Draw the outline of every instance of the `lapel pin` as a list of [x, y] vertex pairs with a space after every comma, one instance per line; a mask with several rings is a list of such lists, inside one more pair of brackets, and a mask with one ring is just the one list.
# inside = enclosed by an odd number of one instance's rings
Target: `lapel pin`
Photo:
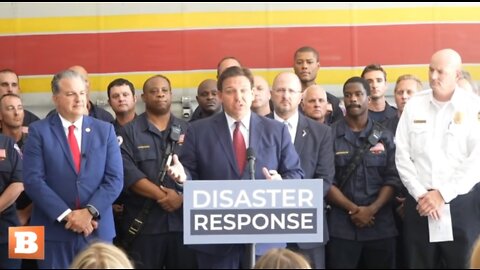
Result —
[[87, 128], [84, 130], [88, 133], [92, 130], [89, 128]]
[[302, 130], [302, 137], [306, 136], [307, 133], [306, 130]]

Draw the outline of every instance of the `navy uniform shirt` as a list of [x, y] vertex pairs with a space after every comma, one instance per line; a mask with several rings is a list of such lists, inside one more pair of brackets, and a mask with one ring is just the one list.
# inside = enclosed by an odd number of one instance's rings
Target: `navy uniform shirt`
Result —
[[[184, 121], [171, 115], [170, 123], [165, 131], [161, 132], [152, 124], [148, 121], [145, 113], [143, 113], [126, 125], [119, 131], [122, 138], [121, 150], [124, 164], [124, 189], [125, 193], [124, 202], [124, 216], [122, 228], [125, 232], [132, 222], [142, 210], [146, 198], [135, 193], [129, 190], [129, 187], [136, 183], [139, 179], [146, 178], [152, 181], [158, 177], [160, 172], [160, 164], [164, 156], [167, 137], [173, 124], [181, 127], [181, 134], [185, 133], [188, 124]], [[174, 231], [183, 231], [183, 213], [181, 208], [172, 213], [165, 212], [156, 201], [142, 230], [142, 234], [147, 234], [162, 233]], [[174, 189], [176, 189], [176, 183], [166, 175], [164, 181], [163, 186]], [[176, 146], [174, 153], [178, 153], [180, 146]]]
[[[373, 203], [377, 198], [380, 190], [383, 186], [390, 185], [397, 189], [401, 184], [395, 164], [395, 146], [393, 140], [393, 134], [384, 128], [380, 141], [384, 146], [385, 150], [381, 153], [377, 154], [368, 151], [364, 154], [362, 162], [357, 166], [355, 171], [343, 187], [342, 192], [347, 198], [359, 206], [367, 206]], [[350, 216], [345, 209], [332, 205], [332, 209], [329, 215], [329, 222], [330, 236], [343, 239], [364, 241], [369, 240], [376, 240], [396, 236], [397, 232], [394, 220], [393, 211], [391, 204], [387, 203], [375, 214], [375, 225], [371, 227], [359, 228], [354, 225], [350, 220]], [[335, 173], [334, 185], [339, 186], [337, 176], [342, 175], [356, 150], [364, 145], [373, 127], [373, 121], [369, 118], [366, 128], [356, 135], [348, 126], [345, 120], [340, 120], [332, 125], [334, 140], [335, 163], [336, 175]]]
[[[22, 162], [19, 154], [14, 147], [14, 140], [2, 134], [0, 134], [0, 194], [4, 192], [11, 183], [18, 182], [22, 182]], [[18, 226], [19, 222], [14, 203], [0, 213], [0, 243], [7, 243], [8, 237], [8, 227], [13, 226]]]
[[23, 126], [28, 126], [32, 123], [36, 121], [40, 120], [40, 118], [31, 112], [27, 110], [24, 110], [24, 115]]
[[383, 122], [384, 120], [392, 118], [397, 117], [398, 113], [396, 108], [392, 107], [388, 102], [385, 102], [385, 109], [382, 111], [381, 112], [377, 112], [369, 110], [368, 113], [369, 118], [377, 122]]

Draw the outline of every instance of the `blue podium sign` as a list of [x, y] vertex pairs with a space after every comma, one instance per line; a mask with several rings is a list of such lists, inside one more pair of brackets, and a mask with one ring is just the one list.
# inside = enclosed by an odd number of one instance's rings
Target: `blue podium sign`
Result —
[[308, 179], [292, 180], [241, 180], [187, 181], [184, 185], [184, 244], [252, 243], [323, 242], [323, 184], [321, 179]]

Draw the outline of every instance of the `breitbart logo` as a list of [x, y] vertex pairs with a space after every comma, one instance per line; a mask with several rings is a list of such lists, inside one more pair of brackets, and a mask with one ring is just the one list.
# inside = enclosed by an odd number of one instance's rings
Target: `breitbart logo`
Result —
[[9, 239], [8, 246], [9, 255], [8, 255], [10, 259], [37, 259], [44, 260], [44, 226], [22, 226], [20, 227], [9, 227], [8, 235]]

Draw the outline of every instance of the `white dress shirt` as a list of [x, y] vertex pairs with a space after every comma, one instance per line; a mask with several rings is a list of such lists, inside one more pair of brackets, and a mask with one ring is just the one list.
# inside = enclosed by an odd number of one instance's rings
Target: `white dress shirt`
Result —
[[299, 114], [298, 109], [292, 116], [287, 119], [286, 120], [277, 115], [275, 111], [274, 114], [274, 119], [287, 125], [289, 133], [290, 133], [292, 145], [294, 143], [299, 120]]
[[[81, 130], [83, 121], [83, 116], [81, 116], [78, 120], [73, 123], [69, 121], [64, 118], [59, 114], [58, 114], [60, 118], [68, 143], [68, 139], [69, 127], [73, 124], [75, 127], [74, 132], [79, 148], [80, 152], [82, 150], [81, 146], [82, 134]], [[60, 216], [57, 217], [57, 221], [60, 222], [73, 210], [69, 209], [65, 210]]]
[[434, 100], [431, 89], [420, 92], [409, 100], [401, 116], [396, 133], [396, 164], [401, 180], [410, 193], [416, 200], [430, 189], [438, 189], [447, 204], [459, 195], [468, 193], [480, 179], [480, 119], [480, 98], [457, 87], [450, 101], [444, 103]]
[[[240, 130], [244, 138], [246, 148], [250, 147], [249, 146], [249, 132], [250, 122], [251, 112], [249, 112], [245, 117], [240, 120], [241, 124], [240, 126]], [[225, 113], [230, 132], [231, 138], [233, 143], [233, 133], [235, 129], [236, 125], [235, 124], [236, 120], [227, 114]]]

